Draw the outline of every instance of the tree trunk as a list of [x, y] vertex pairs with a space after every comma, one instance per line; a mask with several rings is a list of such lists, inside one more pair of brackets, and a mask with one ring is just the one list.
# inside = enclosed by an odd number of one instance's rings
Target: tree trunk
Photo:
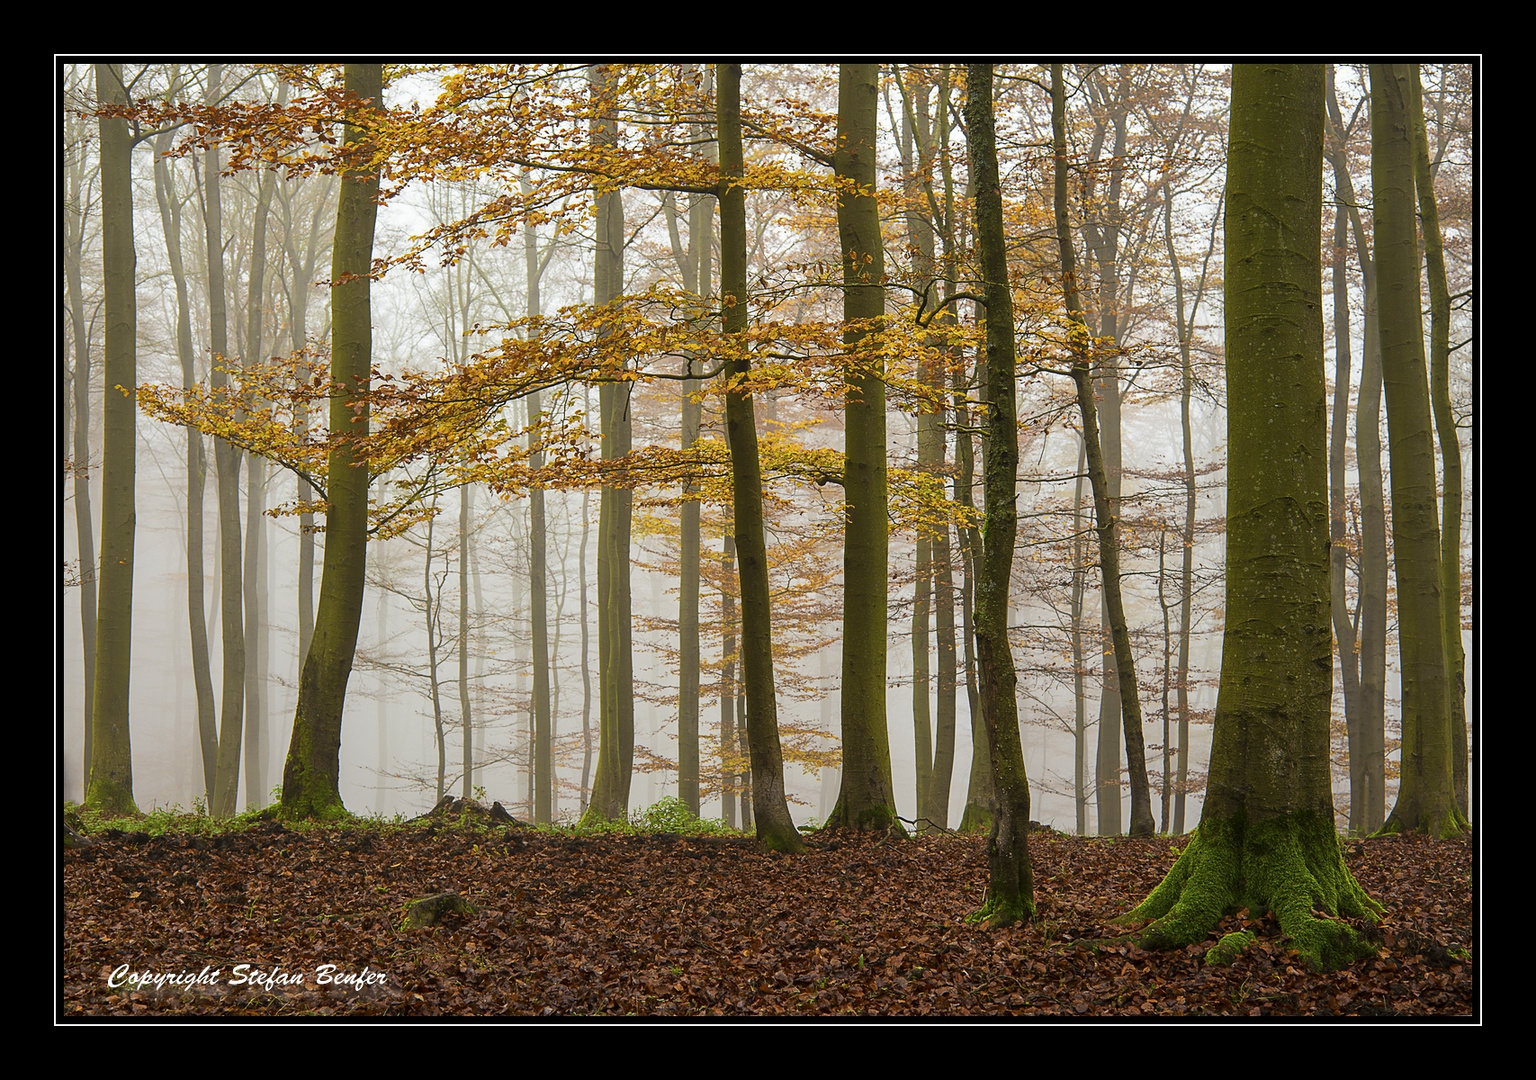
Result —
[[[530, 563], [529, 571], [532, 644], [535, 780], [534, 821], [541, 824], [552, 823], [554, 815], [554, 786], [553, 715], [551, 702], [547, 583], [547, 527], [543, 489], [535, 485], [529, 492]], [[535, 317], [542, 315], [540, 288], [542, 266], [539, 258], [536, 226], [531, 222], [525, 227], [524, 256], [528, 316]], [[528, 396], [530, 469], [541, 469], [545, 461], [538, 429], [542, 422], [541, 394], [535, 391]]]
[[1410, 65], [1411, 113], [1415, 150], [1415, 183], [1422, 227], [1431, 318], [1430, 345], [1431, 398], [1442, 467], [1441, 540], [1441, 580], [1442, 614], [1447, 682], [1447, 704], [1451, 733], [1451, 769], [1456, 806], [1464, 819], [1469, 812], [1468, 739], [1465, 705], [1465, 662], [1461, 625], [1461, 538], [1462, 468], [1460, 444], [1449, 393], [1449, 334], [1450, 302], [1442, 238], [1430, 164], [1418, 65]]
[[1015, 405], [1015, 332], [994, 131], [991, 64], [971, 64], [968, 68], [966, 115], [969, 159], [975, 193], [974, 206], [986, 300], [986, 347], [990, 403], [987, 410], [984, 439], [986, 488], [976, 610], [976, 634], [981, 688], [994, 791], [993, 820], [987, 844], [989, 887], [987, 901], [970, 918], [995, 928], [1030, 919], [1034, 913], [1032, 873], [1027, 842], [1030, 796], [1019, 730], [1017, 677], [1008, 636], [1009, 594], [1017, 524], [1017, 477], [1018, 438]]
[[[266, 755], [268, 734], [265, 701], [267, 643], [266, 583], [266, 460], [253, 454], [247, 469], [247, 528], [244, 571], [244, 640], [246, 648], [244, 741], [245, 746], [246, 807], [262, 808], [266, 801]], [[247, 328], [244, 364], [263, 364], [262, 317], [264, 308], [266, 268], [266, 226], [275, 184], [275, 172], [267, 171], [261, 176], [252, 227], [251, 263], [247, 294]], [[279, 96], [278, 107], [286, 105], [286, 92]]]
[[[97, 596], [96, 549], [90, 481], [91, 366], [89, 335], [90, 322], [85, 315], [82, 275], [82, 264], [87, 196], [82, 150], [72, 154], [65, 172], [65, 208], [64, 271], [71, 327], [73, 364], [69, 377], [73, 410], [72, 437], [73, 474], [71, 480], [79, 569], [79, 603], [81, 623], [83, 671], [83, 731], [82, 786], [90, 780], [92, 748], [92, 708], [94, 692]], [[178, 296], [184, 298], [184, 283]]]
[[[236, 813], [243, 728], [246, 654], [244, 629], [242, 544], [239, 504], [240, 451], [229, 439], [214, 439], [219, 526], [222, 662], [219, 734], [216, 778], [210, 815], [224, 819]], [[228, 386], [228, 368], [233, 362], [227, 341], [227, 303], [224, 282], [220, 166], [217, 142], [205, 150], [205, 228], [207, 259], [211, 359], [210, 386], [217, 391]], [[209, 65], [207, 102], [217, 106], [221, 96], [222, 64]]]
[[[330, 402], [330, 425], [333, 441], [328, 457], [326, 533], [320, 594], [313, 639], [302, 665], [292, 737], [284, 771], [282, 814], [289, 818], [338, 816], [344, 813], [339, 787], [339, 756], [343, 707], [357, 639], [365, 586], [369, 474], [363, 453], [355, 440], [368, 434], [372, 328], [370, 277], [380, 168], [363, 154], [359, 165], [344, 169], [332, 260], [332, 330], [331, 379], [344, 390]], [[347, 64], [344, 87], [359, 110], [378, 110], [383, 104], [383, 65]], [[348, 123], [344, 135], [349, 147], [368, 142], [366, 128]]]
[[1329, 749], [1331, 678], [1326, 411], [1321, 293], [1321, 175], [1323, 79], [1321, 65], [1237, 65], [1233, 75], [1226, 215], [1226, 319], [1228, 410], [1227, 618], [1207, 796], [1199, 830], [1160, 886], [1127, 917], [1157, 920], [1139, 934], [1144, 947], [1177, 948], [1205, 940], [1224, 914], [1240, 907], [1273, 912], [1307, 964], [1332, 970], [1372, 951], [1342, 916], [1373, 918], [1381, 913], [1345, 867], [1334, 832]]
[[[753, 401], [745, 383], [750, 374], [750, 357], [744, 352], [728, 360], [725, 417], [731, 460], [734, 528], [738, 556], [742, 611], [742, 658], [746, 703], [746, 734], [750, 759], [752, 816], [758, 840], [772, 851], [799, 852], [804, 846], [787, 809], [775, 696], [770, 594], [764, 528], [761, 477]], [[741, 141], [740, 64], [721, 64], [718, 68], [717, 110], [721, 166], [720, 192], [722, 328], [726, 335], [742, 334], [748, 329], [747, 252], [745, 193], [739, 182], [745, 171]]]
[[720, 690], [720, 736], [722, 823], [733, 829], [738, 825], [736, 801], [737, 788], [735, 716], [736, 710], [736, 665], [737, 653], [736, 632], [737, 624], [735, 594], [730, 587], [735, 574], [735, 541], [733, 532], [728, 532], [723, 539], [722, 611], [721, 624], [722, 640]]
[[[1104, 600], [1108, 613], [1122, 703], [1127, 764], [1131, 778], [1131, 836], [1151, 835], [1155, 830], [1146, 775], [1145, 754], [1139, 689], [1121, 591], [1118, 538], [1107, 466], [1102, 448], [1089, 360], [1088, 332], [1082, 318], [1067, 212], [1065, 163], [1066, 155], [1064, 110], [1065, 92], [1060, 65], [1053, 65], [1053, 120], [1056, 160], [1056, 221], [1066, 305], [1075, 338], [1072, 375], [1076, 384], [1090, 479], [1094, 495]], [[1118, 813], [1118, 793], [1113, 802]], [[1102, 819], [1099, 831], [1106, 831]]]
[[[631, 645], [631, 600], [630, 547], [633, 494], [626, 488], [604, 487], [601, 492], [598, 564], [600, 723], [596, 775], [587, 816], [594, 820], [622, 821], [627, 816], [631, 782], [634, 735], [634, 700]], [[594, 259], [594, 302], [599, 305], [615, 302], [623, 292], [624, 207], [619, 192], [608, 192], [596, 198], [596, 247]], [[629, 386], [606, 384], [599, 389], [603, 460], [622, 458], [630, 452], [632, 436]], [[608, 111], [613, 74], [597, 66], [590, 71], [596, 114], [592, 122], [592, 143], [599, 150], [612, 146], [618, 138], [617, 119]]]
[[1080, 452], [1074, 489], [1072, 551], [1072, 581], [1070, 607], [1072, 654], [1073, 662], [1075, 755], [1074, 760], [1074, 799], [1076, 810], [1076, 832], [1079, 837], [1087, 835], [1087, 808], [1088, 800], [1086, 776], [1087, 737], [1086, 728], [1085, 657], [1083, 643], [1084, 598], [1086, 593], [1087, 566], [1084, 540], [1083, 490], [1086, 473], [1086, 444], [1080, 440]]
[[1467, 824], [1456, 805], [1451, 770], [1451, 743], [1439, 567], [1441, 552], [1430, 400], [1425, 372], [1414, 190], [1411, 76], [1407, 65], [1372, 65], [1372, 179], [1383, 373], [1391, 460], [1391, 498], [1402, 682], [1402, 740], [1401, 773], [1397, 803], [1382, 828], [1386, 832], [1422, 830], [1437, 837], [1458, 834]]
[[[132, 214], [131, 140], [126, 119], [102, 116], [99, 121], [105, 325], [102, 475], [102, 515], [92, 711], [92, 753], [85, 805], [111, 817], [135, 812], [129, 718], [135, 525], [136, 423], [136, 338], [135, 255]], [[120, 65], [96, 64], [97, 98], [104, 104], [128, 104]]]
[[838, 132], [834, 171], [843, 187], [838, 202], [837, 219], [843, 261], [845, 342], [848, 353], [845, 472], [844, 481], [846, 501], [842, 691], [842, 791], [827, 825], [872, 830], [900, 829], [893, 792], [886, 710], [888, 547], [885, 393], [882, 360], [862, 345], [884, 313], [883, 248], [875, 191], [878, 64], [845, 64], [840, 67]]
[[[192, 666], [204, 784], [204, 805], [212, 807], [217, 769], [218, 736], [205, 613], [204, 526], [204, 496], [206, 481], [206, 458], [201, 434], [189, 424], [186, 429], [187, 498], [186, 527], [187, 602]], [[170, 131], [158, 136], [154, 145], [154, 172], [156, 193], [170, 270], [177, 298], [176, 340], [184, 390], [198, 385], [190, 320], [190, 304], [180, 241], [180, 200], [175, 191], [168, 160], [173, 136]]]

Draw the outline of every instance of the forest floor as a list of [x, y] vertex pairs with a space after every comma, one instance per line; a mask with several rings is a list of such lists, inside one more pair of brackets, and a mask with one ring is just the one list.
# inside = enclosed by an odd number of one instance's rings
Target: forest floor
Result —
[[[1391, 838], [1349, 842], [1345, 857], [1363, 887], [1387, 908], [1377, 956], [1330, 975], [1310, 972], [1292, 954], [1272, 917], [1230, 916], [1208, 941], [1181, 951], [1149, 953], [1123, 940], [1112, 920], [1147, 895], [1170, 867], [1181, 840], [1072, 838], [1044, 830], [1030, 834], [1038, 917], [1028, 925], [990, 932], [965, 921], [982, 900], [987, 877], [983, 840], [966, 837], [885, 838], [826, 832], [810, 835], [804, 856], [767, 854], [748, 838], [633, 833], [574, 836], [522, 828], [474, 828], [441, 819], [410, 824], [297, 829], [270, 822], [220, 835], [109, 833], [63, 854], [62, 1017], [177, 1018], [195, 1014], [266, 1019], [298, 1017], [1039, 1017], [1116, 1018], [1302, 1016], [1469, 1018], [1478, 1015], [1473, 842]], [[451, 889], [478, 909], [421, 929], [400, 929], [407, 901]], [[1206, 965], [1204, 955], [1220, 934], [1246, 927], [1259, 936], [1231, 966]]]

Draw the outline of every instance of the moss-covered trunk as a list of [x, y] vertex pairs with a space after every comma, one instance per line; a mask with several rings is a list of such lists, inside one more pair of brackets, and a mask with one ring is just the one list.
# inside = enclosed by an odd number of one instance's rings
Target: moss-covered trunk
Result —
[[1333, 969], [1365, 953], [1369, 947], [1346, 922], [1314, 915], [1371, 917], [1380, 913], [1345, 868], [1334, 832], [1329, 750], [1333, 660], [1330, 621], [1326, 411], [1321, 294], [1321, 192], [1323, 73], [1319, 65], [1240, 65], [1234, 68], [1226, 211], [1226, 321], [1229, 449], [1226, 625], [1207, 794], [1199, 831], [1161, 885], [1127, 917], [1156, 920], [1140, 934], [1148, 947], [1178, 947], [1204, 940], [1226, 910], [1273, 911], [1308, 964]]
[[1034, 914], [1032, 874], [1027, 843], [1030, 797], [1019, 730], [1016, 672], [1008, 636], [1009, 592], [1017, 527], [1016, 492], [1018, 441], [1014, 385], [1016, 365], [1013, 306], [1008, 271], [994, 130], [991, 64], [969, 64], [966, 113], [970, 165], [975, 193], [974, 208], [986, 300], [986, 354], [991, 399], [985, 420], [984, 467], [986, 484], [976, 606], [976, 634], [980, 686], [993, 781], [993, 821], [988, 841], [989, 889], [986, 902], [973, 917], [994, 927], [1028, 919]]
[[[372, 322], [370, 280], [380, 169], [366, 149], [371, 136], [363, 125], [347, 123], [345, 142], [357, 152], [343, 174], [332, 259], [332, 381], [342, 390], [330, 402], [331, 449], [328, 455], [326, 533], [320, 591], [312, 640], [302, 663], [294, 724], [284, 772], [281, 812], [284, 817], [331, 817], [344, 813], [339, 787], [339, 754], [346, 689], [354, 658], [365, 587], [369, 472], [363, 452], [356, 440], [368, 434]], [[381, 107], [383, 92], [382, 64], [347, 64], [344, 83], [361, 114]]]

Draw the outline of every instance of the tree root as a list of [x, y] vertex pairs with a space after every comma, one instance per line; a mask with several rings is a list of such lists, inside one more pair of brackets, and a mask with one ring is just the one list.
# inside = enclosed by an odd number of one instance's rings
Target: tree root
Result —
[[1314, 813], [1296, 812], [1249, 827], [1242, 816], [1203, 823], [1162, 883], [1122, 920], [1155, 920], [1138, 934], [1141, 946], [1150, 949], [1179, 948], [1206, 940], [1224, 915], [1245, 907], [1255, 912], [1271, 911], [1303, 960], [1315, 970], [1335, 970], [1375, 952], [1375, 944], [1344, 919], [1357, 918], [1373, 924], [1385, 911], [1360, 888], [1343, 861], [1331, 821]]

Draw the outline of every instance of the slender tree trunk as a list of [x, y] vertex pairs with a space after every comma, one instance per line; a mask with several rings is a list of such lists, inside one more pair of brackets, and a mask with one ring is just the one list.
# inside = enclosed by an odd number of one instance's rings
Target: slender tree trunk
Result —
[[1331, 563], [1330, 568], [1331, 611], [1343, 692], [1351, 791], [1349, 822], [1352, 831], [1360, 831], [1366, 806], [1365, 749], [1360, 711], [1360, 673], [1354, 627], [1347, 601], [1348, 528], [1346, 490], [1349, 389], [1352, 385], [1347, 263], [1347, 213], [1341, 208], [1336, 212], [1332, 269], [1335, 355], [1335, 380], [1329, 462], [1330, 526]]
[[[699, 484], [691, 478], [684, 481], [680, 526], [679, 638], [679, 797], [695, 816], [700, 809], [701, 756], [699, 747], [701, 650], [699, 608], [701, 589], [701, 544]], [[685, 251], [677, 227], [677, 217], [670, 198], [666, 205], [674, 252], [686, 291], [702, 298], [712, 294], [712, 241], [713, 197], [700, 195], [691, 198], [688, 215], [688, 243]], [[701, 382], [690, 377], [683, 381], [680, 442], [685, 452], [699, 441], [702, 429], [702, 403], [698, 398]], [[701, 124], [694, 127], [695, 139], [706, 141], [710, 129]], [[694, 372], [696, 360], [691, 354], [687, 357], [688, 375]], [[711, 77], [707, 67], [701, 74], [706, 81]], [[706, 143], [705, 156], [709, 158], [711, 145]]]
[[64, 271], [71, 329], [74, 365], [69, 375], [73, 416], [71, 447], [74, 467], [71, 483], [79, 565], [79, 604], [81, 624], [83, 669], [83, 736], [82, 781], [88, 783], [91, 772], [92, 740], [92, 707], [94, 690], [97, 595], [96, 548], [90, 482], [91, 367], [89, 333], [90, 322], [85, 315], [81, 262], [83, 251], [87, 198], [82, 151], [72, 156], [66, 169]]
[[[543, 489], [535, 485], [529, 493], [530, 562], [530, 600], [532, 627], [535, 778], [534, 818], [537, 823], [552, 823], [554, 811], [554, 766], [547, 589], [547, 525]], [[542, 315], [540, 284], [542, 269], [539, 257], [536, 227], [530, 222], [524, 232], [524, 258], [528, 316], [535, 317]], [[541, 395], [536, 391], [528, 396], [530, 469], [541, 469], [545, 462], [538, 430], [542, 422]]]
[[1360, 657], [1356, 648], [1355, 626], [1347, 603], [1348, 531], [1346, 488], [1349, 401], [1352, 361], [1348, 289], [1348, 212], [1342, 204], [1344, 192], [1350, 189], [1344, 139], [1332, 82], [1332, 64], [1325, 68], [1328, 111], [1335, 149], [1325, 152], [1333, 167], [1335, 184], [1341, 204], [1336, 210], [1331, 266], [1336, 364], [1329, 461], [1330, 525], [1331, 562], [1330, 569], [1331, 612], [1343, 691], [1349, 760], [1350, 788], [1349, 826], [1352, 832], [1361, 832], [1367, 810], [1366, 743], [1361, 712]]
[[[92, 755], [85, 800], [89, 807], [112, 816], [135, 812], [129, 718], [135, 525], [136, 419], [136, 345], [135, 256], [132, 215], [131, 139], [126, 119], [102, 116], [99, 121], [105, 323], [101, 538], [92, 709]], [[96, 64], [97, 97], [102, 103], [125, 105], [129, 102], [120, 65]]]
[[464, 484], [460, 489], [458, 572], [458, 632], [457, 636], [458, 690], [462, 744], [462, 777], [461, 798], [468, 799], [473, 795], [474, 773], [474, 746], [473, 713], [470, 694], [469, 657], [471, 646], [469, 630], [471, 600], [468, 569], [473, 517], [472, 504], [472, 485]]
[[[1116, 88], [1111, 90], [1107, 72], [1097, 72], [1084, 81], [1107, 110], [1098, 123], [1094, 145], [1095, 165], [1108, 176], [1107, 193], [1095, 221], [1085, 222], [1083, 229], [1089, 253], [1098, 267], [1097, 337], [1108, 344], [1100, 353], [1100, 371], [1095, 383], [1096, 398], [1101, 404], [1098, 418], [1103, 461], [1102, 484], [1111, 516], [1119, 515], [1122, 482], [1122, 408], [1117, 347], [1119, 338], [1121, 203], [1124, 180], [1128, 129], [1128, 75], [1124, 65], [1115, 72]], [[1122, 741], [1133, 737], [1126, 714], [1110, 590], [1107, 582], [1101, 594], [1101, 642], [1107, 638], [1111, 648], [1100, 648], [1101, 690], [1096, 757], [1096, 798], [1100, 834], [1117, 835], [1123, 831]], [[1106, 127], [1113, 129], [1112, 154], [1107, 162], [1098, 160]], [[1138, 782], [1146, 781], [1130, 769], [1126, 778], [1135, 802]], [[1105, 519], [1100, 517], [1097, 522], [1102, 530]]]
[[441, 629], [442, 582], [434, 583], [433, 577], [434, 535], [435, 515], [427, 520], [426, 544], [423, 573], [428, 685], [432, 712], [437, 760], [435, 803], [441, 803], [446, 793], [446, 735], [439, 676], [439, 648]]
[[1394, 558], [1398, 602], [1403, 731], [1400, 781], [1397, 803], [1382, 829], [1388, 832], [1421, 830], [1435, 836], [1458, 834], [1467, 824], [1456, 805], [1451, 770], [1451, 741], [1439, 565], [1441, 552], [1430, 401], [1424, 361], [1414, 190], [1412, 119], [1412, 81], [1408, 65], [1372, 65], [1372, 178], [1384, 385], [1389, 431]]
[[[633, 496], [629, 489], [604, 487], [601, 494], [598, 567], [599, 615], [600, 726], [597, 771], [588, 816], [598, 820], [623, 820], [628, 813], [634, 737], [634, 703], [631, 644], [630, 534]], [[613, 303], [623, 292], [624, 211], [621, 194], [613, 192], [597, 196], [596, 224], [597, 240], [594, 261], [594, 302], [599, 305]], [[629, 386], [608, 384], [599, 388], [603, 459], [614, 460], [630, 453], [632, 436]], [[608, 112], [613, 75], [603, 67], [591, 70], [594, 104], [598, 111], [592, 122], [592, 142], [597, 149], [611, 146], [618, 139], [617, 120]]]
[[1367, 834], [1379, 828], [1385, 817], [1385, 674], [1387, 618], [1387, 567], [1384, 495], [1381, 464], [1380, 411], [1382, 396], [1382, 370], [1378, 327], [1375, 265], [1348, 167], [1342, 116], [1334, 92], [1324, 95], [1332, 136], [1324, 151], [1332, 165], [1340, 203], [1348, 214], [1361, 272], [1364, 300], [1361, 382], [1356, 410], [1356, 446], [1360, 493], [1360, 562], [1358, 643], [1360, 689], [1357, 727], [1361, 761], [1358, 774], [1352, 767], [1350, 828]]
[[[204, 806], [213, 807], [217, 765], [218, 735], [205, 612], [204, 525], [204, 495], [206, 483], [206, 458], [201, 434], [189, 424], [186, 429], [186, 458], [188, 479], [186, 525], [187, 602], [193, 679], [204, 782]], [[168, 261], [177, 299], [176, 341], [184, 388], [190, 390], [198, 384], [190, 318], [190, 305], [180, 239], [180, 199], [176, 193], [168, 161], [173, 136], [170, 131], [158, 136], [154, 145], [154, 171], [156, 191]]]
[[[266, 802], [266, 760], [267, 720], [265, 709], [267, 614], [266, 609], [266, 460], [253, 454], [247, 469], [247, 529], [244, 571], [244, 641], [246, 646], [244, 743], [247, 807], [261, 808]], [[266, 228], [276, 177], [270, 170], [261, 176], [252, 227], [251, 263], [247, 294], [247, 325], [245, 365], [263, 363], [263, 317], [266, 277]], [[285, 91], [279, 98], [278, 107], [285, 105]]]
[[1088, 800], [1086, 771], [1087, 741], [1085, 676], [1086, 672], [1083, 642], [1084, 599], [1086, 592], [1087, 566], [1084, 539], [1083, 490], [1086, 473], [1086, 444], [1080, 440], [1080, 453], [1074, 490], [1072, 551], [1071, 636], [1073, 661], [1075, 758], [1074, 763], [1074, 800], [1076, 807], [1076, 829], [1078, 837], [1087, 835], [1087, 810]]
[[582, 713], [582, 735], [583, 757], [580, 787], [580, 810], [584, 816], [590, 806], [594, 753], [591, 722], [592, 689], [590, 663], [590, 634], [587, 565], [587, 553], [590, 529], [590, 489], [582, 489], [582, 528], [578, 556], [581, 656], [581, 669], [583, 690]]
[[1017, 525], [1016, 490], [1018, 439], [1015, 406], [1015, 329], [1002, 214], [1002, 200], [993, 127], [991, 64], [969, 64], [966, 113], [970, 165], [975, 189], [975, 213], [987, 308], [987, 367], [991, 401], [986, 414], [985, 457], [986, 489], [976, 620], [976, 638], [994, 790], [994, 818], [988, 840], [989, 894], [986, 903], [971, 917], [995, 928], [1033, 917], [1032, 871], [1027, 843], [1030, 796], [1019, 731], [1016, 672], [1008, 638], [1008, 601]]
[[[290, 313], [290, 350], [297, 357], [307, 346], [307, 315], [310, 289], [313, 283], [320, 246], [323, 213], [334, 178], [326, 177], [310, 226], [307, 242], [301, 258], [291, 226], [284, 232], [285, 252], [291, 271], [289, 299]], [[315, 531], [313, 513], [306, 510], [300, 514], [298, 576], [298, 661], [301, 668], [313, 634], [314, 616], [314, 591]], [[297, 436], [303, 438], [309, 427], [308, 407], [300, 402], [295, 409], [294, 423]], [[298, 477], [296, 496], [303, 501], [314, 500], [316, 493], [306, 479]]]
[[1418, 65], [1410, 65], [1410, 114], [1415, 146], [1415, 184], [1422, 228], [1431, 316], [1430, 345], [1431, 399], [1442, 468], [1441, 537], [1441, 580], [1442, 614], [1447, 680], [1447, 704], [1451, 734], [1451, 769], [1456, 806], [1464, 819], [1469, 812], [1468, 739], [1465, 705], [1465, 662], [1461, 625], [1461, 536], [1462, 468], [1460, 444], [1449, 393], [1449, 332], [1450, 302], [1440, 226], [1430, 164]]
[[735, 577], [735, 541], [733, 532], [728, 532], [723, 539], [722, 614], [722, 662], [720, 682], [720, 746], [722, 786], [722, 821], [729, 828], [737, 827], [736, 737], [735, 730], [736, 698], [736, 663], [737, 653], [736, 630], [737, 623], [735, 597], [730, 585]]
[[1105, 603], [1108, 609], [1124, 714], [1127, 764], [1132, 780], [1131, 835], [1150, 835], [1155, 829], [1146, 777], [1145, 755], [1139, 691], [1120, 586], [1119, 552], [1115, 513], [1111, 506], [1107, 468], [1102, 450], [1088, 354], [1088, 330], [1083, 323], [1075, 276], [1075, 263], [1067, 217], [1064, 109], [1065, 92], [1060, 65], [1053, 65], [1053, 121], [1056, 155], [1056, 220], [1067, 312], [1078, 340], [1074, 344], [1073, 376], [1083, 423], [1083, 435], [1094, 496]]
[[1177, 732], [1177, 777], [1175, 782], [1172, 834], [1181, 836], [1185, 830], [1185, 803], [1188, 785], [1189, 741], [1190, 737], [1189, 694], [1194, 554], [1197, 495], [1191, 411], [1194, 376], [1190, 327], [1197, 313], [1204, 292], [1210, 260], [1216, 248], [1216, 235], [1220, 214], [1213, 223], [1210, 241], [1192, 304], [1187, 312], [1184, 280], [1172, 232], [1174, 193], [1170, 175], [1164, 174], [1164, 238], [1175, 289], [1175, 313], [1181, 360], [1181, 389], [1180, 406], [1185, 510], [1181, 535], [1180, 601], [1178, 661], [1176, 688], [1179, 715]]
[[[958, 530], [964, 576], [961, 593], [962, 636], [966, 646], [965, 675], [972, 740], [972, 763], [968, 781], [967, 798], [960, 826], [962, 833], [990, 832], [993, 816], [992, 768], [984, 715], [985, 708], [977, 681], [974, 602], [979, 554], [981, 550], [981, 532], [973, 524]], [[957, 433], [957, 470], [955, 482], [956, 500], [966, 512], [967, 520], [974, 520], [974, 445], [968, 428], [972, 426], [971, 412], [965, 404], [964, 379], [958, 368], [954, 376], [956, 417], [961, 429]], [[984, 409], [987, 402], [985, 365], [978, 361], [979, 401]]]
[[[746, 705], [746, 738], [750, 761], [752, 819], [758, 840], [771, 851], [800, 852], [804, 846], [789, 814], [785, 790], [775, 696], [770, 595], [762, 503], [762, 485], [753, 402], [745, 383], [751, 371], [750, 356], [744, 352], [728, 360], [725, 404], [727, 439], [731, 456], [734, 532], [739, 560], [739, 576], [742, 604], [742, 659]], [[720, 195], [722, 327], [726, 335], [743, 335], [748, 327], [746, 196], [739, 179], [745, 174], [741, 137], [740, 64], [722, 64], [718, 66], [717, 112], [721, 163]]]
[[842, 183], [852, 186], [838, 199], [838, 228], [843, 260], [845, 344], [850, 368], [847, 376], [845, 493], [848, 505], [845, 535], [842, 694], [843, 788], [828, 825], [875, 830], [900, 829], [893, 791], [886, 712], [888, 546], [884, 364], [863, 342], [884, 314], [883, 249], [875, 192], [878, 65], [848, 63], [840, 66], [838, 139], [834, 170]]
[[[370, 279], [380, 166], [363, 155], [359, 164], [343, 172], [332, 261], [332, 337], [331, 378], [342, 390], [330, 403], [330, 427], [333, 439], [327, 467], [327, 531], [314, 636], [302, 665], [292, 737], [284, 771], [282, 810], [285, 817], [335, 816], [344, 813], [339, 788], [339, 754], [345, 693], [353, 662], [365, 585], [369, 474], [362, 451], [355, 440], [368, 434], [372, 328]], [[382, 64], [347, 64], [344, 79], [349, 96], [368, 101], [353, 108], [380, 109], [383, 95]], [[348, 123], [344, 136], [349, 147], [368, 142], [367, 129]]]
[[[236, 813], [243, 728], [246, 654], [243, 618], [242, 549], [239, 503], [240, 450], [227, 439], [214, 440], [218, 503], [221, 592], [220, 621], [223, 646], [218, 760], [211, 815], [222, 818]], [[205, 153], [204, 173], [210, 339], [213, 354], [210, 384], [216, 391], [228, 385], [228, 368], [233, 362], [227, 340], [227, 306], [224, 277], [219, 147], [214, 142]], [[209, 65], [207, 101], [216, 105], [221, 97], [222, 64]]]

